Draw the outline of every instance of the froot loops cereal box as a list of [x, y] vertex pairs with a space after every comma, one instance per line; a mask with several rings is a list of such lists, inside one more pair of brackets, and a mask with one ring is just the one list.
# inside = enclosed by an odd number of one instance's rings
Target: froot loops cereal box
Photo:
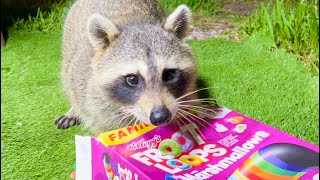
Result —
[[76, 180], [199, 180], [213, 179], [218, 180], [319, 180], [319, 147], [290, 135], [229, 109], [222, 107], [211, 107], [196, 115], [208, 123], [200, 124], [204, 121], [192, 121], [196, 116], [190, 116], [191, 121], [184, 121], [178, 126], [151, 126], [144, 123], [115, 130], [101, 134], [98, 138], [83, 136], [76, 136]]

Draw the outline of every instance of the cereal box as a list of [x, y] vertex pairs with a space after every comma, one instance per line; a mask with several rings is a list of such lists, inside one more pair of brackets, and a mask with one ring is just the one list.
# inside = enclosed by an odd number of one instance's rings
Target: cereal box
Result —
[[[228, 180], [319, 180], [319, 147], [309, 143], [227, 108], [221, 107], [204, 110], [198, 117], [207, 121], [181, 121], [180, 126], [153, 126], [142, 124], [126, 127], [101, 134], [98, 138], [76, 136], [76, 170], [77, 180], [109, 180], [113, 179], [118, 180], [201, 180], [209, 179]], [[191, 119], [196, 117], [190, 115]]]

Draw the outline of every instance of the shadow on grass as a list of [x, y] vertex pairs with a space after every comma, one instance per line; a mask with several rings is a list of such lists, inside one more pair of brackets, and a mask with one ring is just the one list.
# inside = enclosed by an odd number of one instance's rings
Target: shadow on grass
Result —
[[[207, 82], [206, 82], [204, 78], [200, 77], [198, 77], [197, 81], [197, 85], [198, 89], [204, 89], [198, 92], [198, 98], [201, 99], [208, 98], [212, 98], [216, 99], [214, 95], [208, 88], [208, 87], [210, 87]], [[208, 105], [218, 105], [217, 101], [215, 99], [214, 101], [208, 102], [204, 102], [201, 104]], [[205, 89], [203, 88], [207, 88], [208, 89]]]

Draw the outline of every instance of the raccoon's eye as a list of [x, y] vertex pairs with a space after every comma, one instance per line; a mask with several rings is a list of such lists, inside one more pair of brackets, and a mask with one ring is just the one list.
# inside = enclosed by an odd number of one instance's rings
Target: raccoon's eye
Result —
[[169, 82], [175, 79], [178, 75], [179, 71], [176, 69], [166, 69], [163, 71], [162, 78], [164, 82]]
[[135, 86], [138, 85], [139, 81], [138, 77], [135, 75], [131, 74], [126, 76], [126, 80], [127, 84], [131, 86]]

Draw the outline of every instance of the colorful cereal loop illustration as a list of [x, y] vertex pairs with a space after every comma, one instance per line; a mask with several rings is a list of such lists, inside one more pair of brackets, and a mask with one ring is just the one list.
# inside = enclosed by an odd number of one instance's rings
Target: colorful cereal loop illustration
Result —
[[296, 180], [305, 174], [311, 171], [319, 168], [319, 153], [298, 145], [285, 143], [276, 143], [264, 147], [256, 152], [241, 165], [232, 175], [228, 180], [237, 180], [241, 179], [246, 180]]
[[167, 161], [167, 165], [172, 166], [170, 167], [182, 169], [184, 170], [192, 168], [191, 167], [191, 165], [187, 164], [184, 163], [179, 160], [173, 159], [171, 159]]
[[203, 162], [202, 159], [196, 156], [186, 155], [184, 155], [179, 158], [183, 163], [184, 163], [194, 166], [200, 166], [202, 163]]
[[166, 155], [171, 155], [175, 157], [180, 155], [182, 152], [182, 151], [181, 147], [178, 142], [175, 141], [170, 139], [166, 139], [164, 140], [160, 143], [158, 148], [160, 152]]
[[106, 175], [108, 179], [109, 180], [113, 180], [114, 176], [113, 172], [112, 171], [111, 161], [110, 157], [106, 152], [103, 156], [103, 161], [106, 174]]
[[186, 152], [192, 149], [194, 145], [194, 143], [191, 137], [187, 133], [177, 132], [172, 135], [171, 139], [175, 141], [180, 145], [183, 152]]
[[165, 180], [176, 180], [175, 176], [170, 174], [166, 174], [165, 176]]

